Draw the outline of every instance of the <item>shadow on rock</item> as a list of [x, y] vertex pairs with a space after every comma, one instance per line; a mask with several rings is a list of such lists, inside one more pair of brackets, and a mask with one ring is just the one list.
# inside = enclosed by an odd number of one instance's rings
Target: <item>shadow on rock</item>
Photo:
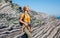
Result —
[[26, 33], [20, 37], [17, 38], [27, 38], [27, 34]]

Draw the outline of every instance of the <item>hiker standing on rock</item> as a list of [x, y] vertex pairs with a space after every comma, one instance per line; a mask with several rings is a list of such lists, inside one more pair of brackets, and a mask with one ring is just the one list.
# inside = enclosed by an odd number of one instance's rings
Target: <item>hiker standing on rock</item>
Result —
[[28, 12], [29, 12], [29, 8], [26, 6], [23, 7], [23, 12], [20, 17], [20, 23], [22, 26], [22, 32], [24, 32], [25, 31], [28, 36], [28, 38], [31, 38], [31, 33], [30, 35], [31, 29], [30, 20], [30, 16]]

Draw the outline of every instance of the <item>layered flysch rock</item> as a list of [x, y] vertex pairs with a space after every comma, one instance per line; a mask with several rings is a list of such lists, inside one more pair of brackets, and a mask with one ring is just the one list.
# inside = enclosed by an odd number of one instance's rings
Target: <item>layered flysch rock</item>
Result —
[[[10, 0], [0, 0], [0, 38], [21, 38], [21, 37], [24, 33], [21, 34], [21, 26], [19, 24], [19, 17], [21, 13], [22, 9], [21, 7], [16, 4], [12, 3], [12, 1]], [[52, 16], [49, 16], [44, 13], [38, 13], [34, 11], [30, 10], [29, 13], [30, 11], [31, 21], [32, 29], [32, 33], [31, 34], [33, 38], [60, 38], [60, 19], [59, 21], [56, 17]]]

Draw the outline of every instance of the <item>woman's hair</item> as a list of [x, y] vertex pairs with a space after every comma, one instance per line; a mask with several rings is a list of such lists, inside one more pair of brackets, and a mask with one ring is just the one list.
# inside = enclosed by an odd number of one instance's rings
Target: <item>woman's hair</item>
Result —
[[27, 6], [24, 6], [23, 9], [24, 13], [26, 10], [28, 13], [29, 9]]

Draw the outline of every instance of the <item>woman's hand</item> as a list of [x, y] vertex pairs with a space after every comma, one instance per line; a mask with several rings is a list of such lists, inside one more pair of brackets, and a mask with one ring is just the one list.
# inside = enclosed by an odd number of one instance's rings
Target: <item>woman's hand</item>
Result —
[[25, 23], [24, 22], [25, 26], [29, 26], [27, 25], [29, 24]]

